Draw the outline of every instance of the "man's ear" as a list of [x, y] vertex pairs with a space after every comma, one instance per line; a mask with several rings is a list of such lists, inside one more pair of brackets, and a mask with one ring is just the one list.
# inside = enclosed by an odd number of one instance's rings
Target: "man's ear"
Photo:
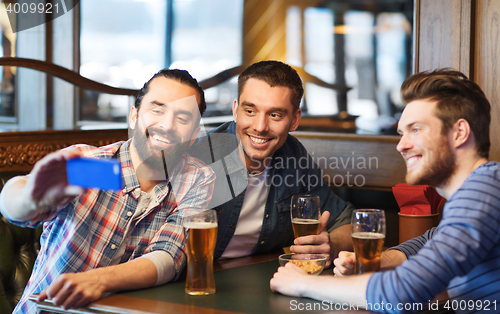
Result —
[[233, 109], [232, 107], [233, 113], [233, 118], [236, 123], [237, 118], [238, 104], [238, 99], [235, 99], [233, 103]]
[[471, 130], [470, 125], [468, 121], [462, 118], [456, 121], [453, 127], [453, 138], [452, 138], [455, 149], [461, 146], [468, 141], [471, 137]]
[[292, 118], [292, 122], [289, 129], [289, 132], [291, 132], [295, 131], [298, 127], [300, 123], [301, 117], [301, 108], [297, 109], [295, 113], [294, 113]]
[[129, 118], [129, 125], [131, 129], [135, 129], [136, 123], [137, 122], [138, 110], [135, 106], [132, 106], [130, 111]]

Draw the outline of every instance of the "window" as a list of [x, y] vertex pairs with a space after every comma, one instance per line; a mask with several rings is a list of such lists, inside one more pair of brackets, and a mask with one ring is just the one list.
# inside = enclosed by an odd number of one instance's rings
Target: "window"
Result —
[[[209, 78], [225, 70], [238, 66], [242, 64], [242, 40], [243, 0], [173, 0], [174, 22], [172, 36], [172, 68], [186, 69], [199, 81]], [[208, 117], [230, 116], [232, 111], [232, 102], [237, 96], [237, 81], [235, 77], [230, 80], [211, 88], [204, 90], [208, 109], [204, 115], [204, 122], [217, 121]]]
[[[387, 1], [376, 3], [365, 1], [357, 1], [340, 5], [338, 1], [325, 1], [321, 7], [306, 7], [290, 6], [287, 11], [287, 62], [297, 67], [302, 68], [316, 80], [305, 80], [305, 101], [303, 105], [303, 117], [312, 116], [321, 116], [330, 117], [348, 114], [356, 118], [357, 133], [376, 133], [391, 132], [403, 107], [399, 94], [400, 86], [411, 70], [412, 1]], [[328, 88], [328, 84], [335, 84], [337, 88]], [[317, 84], [318, 80], [326, 84]]]
[[[224, 70], [241, 64], [241, 32], [243, 1], [225, 0], [152, 0], [148, 1], [126, 0], [87, 0], [81, 2], [81, 27], [80, 46], [81, 60], [80, 73], [87, 78], [116, 87], [139, 89], [155, 73], [165, 67], [185, 69], [199, 81], [209, 78]], [[80, 103], [80, 125], [88, 125], [93, 121], [107, 121], [126, 126], [128, 113], [133, 100], [126, 96], [107, 95], [91, 91], [83, 91]], [[206, 90], [207, 115], [225, 113], [230, 109], [231, 97], [236, 97], [236, 83], [232, 81]], [[169, 14], [170, 9], [172, 13], [170, 21]]]
[[[14, 0], [3, 0], [0, 21], [2, 28], [2, 56], [9, 55], [53, 62], [98, 82], [121, 88], [138, 89], [157, 71], [165, 67], [186, 69], [200, 82], [223, 71], [242, 65], [243, 59], [257, 61], [267, 56], [285, 61], [299, 69], [305, 84], [306, 96], [302, 106], [304, 116], [336, 116], [348, 114], [357, 117], [356, 124], [360, 133], [382, 133], [394, 124], [401, 109], [399, 89], [401, 83], [411, 70], [411, 45], [413, 0], [349, 1], [324, 0], [318, 7], [311, 7], [309, 2], [253, 0], [246, 5], [244, 0], [65, 0], [65, 13], [51, 21], [17, 33], [10, 33], [6, 24], [5, 2]], [[66, 82], [29, 69], [4, 68], [0, 74], [0, 130], [29, 130], [85, 128], [125, 128], [134, 97], [109, 95], [76, 88]], [[203, 122], [217, 124], [231, 119], [232, 102], [237, 96], [237, 81], [235, 76], [218, 85], [206, 90], [207, 110]], [[243, 47], [245, 32], [252, 32], [251, 49]]]
[[[333, 84], [336, 82], [334, 60], [334, 38], [332, 30], [334, 23], [334, 16], [331, 10], [323, 8], [313, 8], [311, 7], [304, 10], [304, 28], [305, 62], [304, 69], [309, 73], [328, 83]], [[309, 82], [305, 84], [307, 109], [307, 114], [312, 115], [332, 115], [338, 113], [338, 107], [336, 97], [336, 91]]]
[[[15, 84], [16, 68], [7, 66], [1, 67], [0, 76], [0, 122], [16, 122], [15, 92]], [[0, 5], [0, 22], [1, 30], [0, 53], [2, 57], [8, 57], [15, 56], [16, 46], [16, 35], [12, 30], [11, 25], [6, 10], [5, 4], [3, 1]]]
[[[81, 10], [80, 57], [80, 74], [95, 81], [116, 87], [138, 89], [155, 73], [166, 66], [166, 24], [167, 12], [166, 1], [162, 0], [143, 1], [131, 0], [85, 0], [80, 3]], [[79, 114], [80, 125], [88, 125], [93, 121], [102, 121], [115, 122], [122, 126], [127, 127], [127, 119], [130, 108], [133, 104], [133, 97], [104, 94], [93, 91], [81, 91]]]

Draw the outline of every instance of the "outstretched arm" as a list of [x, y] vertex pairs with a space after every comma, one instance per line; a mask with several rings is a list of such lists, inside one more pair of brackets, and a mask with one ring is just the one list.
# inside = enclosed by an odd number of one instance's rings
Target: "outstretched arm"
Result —
[[[138, 258], [128, 262], [117, 265], [93, 269], [82, 273], [68, 273], [58, 276], [54, 282], [39, 295], [38, 301], [42, 301], [46, 299], [52, 299], [55, 304], [62, 306], [66, 309], [73, 308], [78, 308], [86, 305], [101, 298], [104, 293], [126, 290], [132, 290], [150, 287], [157, 283], [157, 269], [152, 261], [146, 258]], [[171, 280], [174, 274], [173, 265], [173, 260], [169, 254], [171, 261]]]
[[301, 268], [291, 263], [287, 263], [284, 267], [279, 267], [278, 270], [270, 281], [270, 286], [273, 291], [286, 295], [298, 297], [305, 297], [323, 301], [328, 301], [342, 303], [355, 304], [362, 308], [366, 305], [366, 292], [369, 280], [370, 280], [372, 273], [355, 276], [346, 277], [326, 276], [313, 276], [309, 275]]
[[83, 192], [83, 188], [69, 185], [66, 176], [66, 161], [79, 156], [83, 153], [77, 150], [64, 150], [49, 154], [36, 163], [33, 169], [28, 176], [18, 177], [11, 179], [2, 190], [2, 194], [3, 204], [0, 204], [0, 210], [7, 217], [13, 220], [20, 221], [29, 221], [46, 208], [56, 205], [67, 197], [77, 195]]

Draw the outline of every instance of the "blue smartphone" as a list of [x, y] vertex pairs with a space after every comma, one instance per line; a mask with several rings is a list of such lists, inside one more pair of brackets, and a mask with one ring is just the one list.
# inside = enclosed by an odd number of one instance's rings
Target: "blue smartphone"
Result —
[[67, 173], [67, 177], [69, 184], [79, 186], [86, 188], [96, 188], [104, 190], [118, 190], [122, 189], [121, 166], [120, 161], [113, 159], [79, 157], [74, 159], [68, 160], [66, 165]]

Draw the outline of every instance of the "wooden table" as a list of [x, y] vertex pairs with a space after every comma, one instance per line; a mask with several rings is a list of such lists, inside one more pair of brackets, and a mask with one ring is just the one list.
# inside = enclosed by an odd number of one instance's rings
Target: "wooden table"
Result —
[[[316, 301], [309, 299], [288, 297], [272, 292], [269, 287], [269, 282], [279, 265], [276, 254], [257, 256], [226, 260], [215, 262], [215, 270], [216, 294], [207, 296], [190, 296], [185, 294], [184, 290], [185, 280], [181, 279], [174, 283], [170, 283], [152, 288], [114, 294], [92, 303], [87, 307], [79, 309], [66, 310], [54, 305], [49, 301], [38, 302], [38, 307], [42, 310], [57, 313], [100, 313], [152, 314], [167, 313], [226, 314], [235, 313], [261, 314], [266, 313], [328, 313], [334, 311], [341, 313], [371, 313], [367, 311], [343, 310], [340, 304]], [[332, 270], [328, 269], [321, 275], [331, 275]]]

